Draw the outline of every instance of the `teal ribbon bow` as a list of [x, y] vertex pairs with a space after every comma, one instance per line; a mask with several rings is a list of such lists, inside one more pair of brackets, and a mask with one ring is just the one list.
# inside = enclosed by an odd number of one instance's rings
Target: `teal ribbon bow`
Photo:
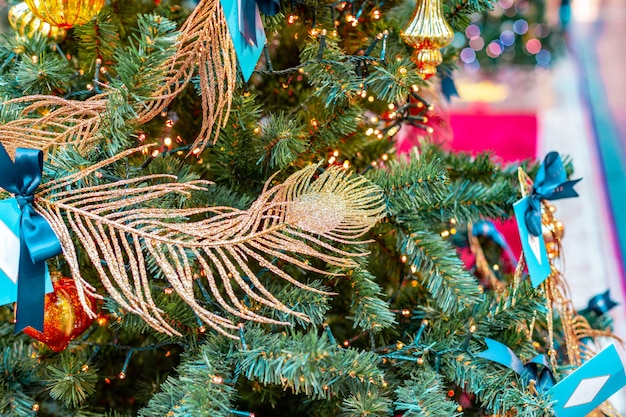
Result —
[[280, 0], [240, 0], [241, 8], [240, 6], [241, 20], [240, 31], [247, 42], [257, 47], [257, 38], [256, 34], [257, 30], [256, 23], [256, 9], [257, 5], [261, 13], [270, 16], [274, 16], [280, 11]]
[[472, 234], [477, 237], [482, 236], [491, 239], [498, 245], [502, 248], [512, 265], [516, 266], [517, 262], [516, 257], [513, 252], [505, 238], [503, 234], [498, 230], [493, 222], [486, 220], [481, 220], [472, 224]]
[[[476, 355], [478, 357], [490, 360], [505, 366], [513, 370], [521, 377], [523, 382], [527, 384], [533, 379], [536, 383], [536, 387], [540, 392], [547, 391], [555, 385], [555, 380], [546, 357], [544, 354], [538, 355], [525, 364], [524, 364], [510, 348], [504, 344], [489, 338], [485, 338], [488, 349]], [[543, 365], [543, 369], [539, 371], [539, 365]]]
[[610, 298], [610, 290], [608, 290], [603, 293], [598, 294], [591, 298], [588, 303], [588, 306], [585, 310], [593, 312], [598, 315], [606, 314], [613, 308], [619, 304]]
[[43, 152], [38, 150], [18, 148], [13, 162], [4, 147], [0, 143], [0, 187], [14, 195], [21, 210], [20, 217], [20, 254], [18, 276], [16, 326], [15, 331], [17, 333], [29, 326], [43, 332], [44, 312], [46, 264], [47, 259], [62, 253], [61, 243], [44, 217], [38, 214], [33, 208], [34, 194], [41, 181], [43, 166]]
[[530, 195], [529, 207], [525, 214], [525, 222], [530, 233], [535, 236], [542, 236], [541, 210], [541, 200], [553, 200], [578, 196], [573, 186], [582, 179], [571, 180], [567, 180], [566, 173], [561, 158], [557, 152], [551, 152], [546, 155], [543, 163], [540, 167], [534, 182], [532, 193]]

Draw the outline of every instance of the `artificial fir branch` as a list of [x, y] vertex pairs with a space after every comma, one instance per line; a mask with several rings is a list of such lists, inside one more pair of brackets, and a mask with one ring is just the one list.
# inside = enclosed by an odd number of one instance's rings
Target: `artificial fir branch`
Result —
[[429, 368], [422, 368], [420, 372], [416, 372], [411, 375], [410, 379], [406, 379], [395, 391], [397, 397], [394, 403], [394, 408], [399, 411], [402, 411], [404, 417], [419, 417], [423, 416], [444, 417], [452, 417], [461, 415], [456, 411], [458, 404], [451, 399], [445, 400], [447, 393], [442, 381], [440, 375]]

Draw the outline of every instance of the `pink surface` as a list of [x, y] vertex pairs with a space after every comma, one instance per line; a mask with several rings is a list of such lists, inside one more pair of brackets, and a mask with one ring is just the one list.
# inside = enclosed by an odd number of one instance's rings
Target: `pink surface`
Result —
[[538, 129], [537, 118], [534, 113], [487, 113], [477, 112], [475, 113], [450, 113], [450, 122], [454, 135], [453, 139], [450, 145], [453, 150], [468, 152], [475, 154], [482, 151], [491, 150], [503, 162], [512, 162], [528, 158], [535, 158], [537, 150], [537, 137]]
[[[449, 145], [452, 150], [467, 152], [474, 154], [484, 151], [492, 151], [495, 157], [503, 163], [512, 162], [536, 157], [538, 133], [537, 116], [533, 113], [496, 113], [477, 110], [472, 113], [450, 113], [450, 123], [454, 136]], [[522, 247], [514, 219], [496, 225], [504, 236], [518, 258]]]

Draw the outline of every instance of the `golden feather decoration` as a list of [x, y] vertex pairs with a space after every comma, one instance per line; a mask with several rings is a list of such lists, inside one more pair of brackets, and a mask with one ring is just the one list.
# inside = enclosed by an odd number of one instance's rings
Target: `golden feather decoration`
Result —
[[85, 101], [69, 100], [54, 96], [38, 95], [32, 95], [9, 100], [1, 104], [4, 106], [20, 104], [25, 106], [21, 112], [19, 118], [0, 125], [0, 141], [9, 154], [13, 155], [17, 148], [27, 148], [45, 150], [54, 145], [66, 144], [72, 143], [77, 145], [79, 150], [83, 149], [93, 143], [96, 138], [95, 134], [101, 125], [102, 115], [106, 110], [107, 102], [106, 95], [99, 95]]
[[[136, 118], [128, 122], [140, 125], [145, 124], [166, 109], [180, 92], [184, 90], [193, 76], [197, 73], [200, 81], [203, 118], [201, 131], [191, 147], [202, 150], [210, 140], [216, 141], [218, 131], [227, 121], [236, 82], [236, 55], [219, 0], [202, 0], [183, 24], [179, 33], [176, 52], [160, 66], [154, 69], [154, 74], [164, 75], [162, 85], [147, 97], [133, 104], [137, 109]], [[104, 92], [85, 101], [63, 99], [55, 96], [33, 95], [7, 101], [1, 105], [26, 104], [18, 119], [0, 126], [0, 141], [11, 155], [17, 147], [46, 150], [55, 145], [74, 144], [83, 149], [95, 142], [102, 120], [106, 118], [107, 107], [115, 90], [105, 85], [100, 85]]]
[[[176, 177], [168, 175], [153, 175], [101, 185], [71, 189], [71, 185], [92, 175], [109, 161], [105, 161], [70, 177], [42, 185], [36, 197], [35, 208], [49, 223], [59, 238], [83, 305], [90, 316], [95, 314], [85, 301], [85, 294], [97, 296], [93, 287], [81, 277], [75, 242], [83, 248], [109, 295], [123, 308], [140, 316], [154, 329], [172, 335], [180, 334], [165, 318], [151, 296], [149, 275], [146, 266], [148, 256], [154, 259], [173, 289], [194, 311], [204, 323], [222, 334], [234, 338], [235, 323], [204, 308], [194, 297], [194, 284], [201, 269], [215, 302], [237, 319], [279, 324], [287, 324], [257, 314], [247, 309], [236, 293], [242, 291], [253, 300], [277, 310], [308, 320], [305, 315], [291, 310], [272, 295], [257, 278], [248, 263], [253, 262], [294, 285], [307, 290], [328, 294], [299, 282], [271, 262], [275, 258], [309, 271], [325, 273], [299, 258], [303, 255], [316, 258], [334, 266], [351, 269], [357, 265], [353, 258], [366, 254], [339, 249], [334, 244], [363, 244], [359, 238], [384, 216], [385, 206], [380, 189], [361, 176], [350, 177], [340, 168], [330, 168], [313, 181], [318, 166], [311, 166], [295, 173], [282, 184], [265, 189], [248, 210], [218, 207], [170, 210], [153, 208], [148, 204], [173, 193], [185, 194], [206, 189], [208, 182], [177, 183]], [[132, 152], [128, 151], [113, 158], [118, 159]]]

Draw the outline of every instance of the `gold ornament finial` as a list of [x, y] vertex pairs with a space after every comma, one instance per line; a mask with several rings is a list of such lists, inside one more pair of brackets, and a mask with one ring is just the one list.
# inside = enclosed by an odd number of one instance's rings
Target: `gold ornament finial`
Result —
[[417, 66], [424, 79], [428, 78], [436, 73], [436, 66], [440, 64], [443, 60], [440, 49], [446, 46], [452, 42], [454, 34], [452, 29], [443, 16], [442, 4], [441, 0], [417, 0], [416, 8], [409, 23], [401, 33], [402, 40], [415, 49], [411, 59]]

